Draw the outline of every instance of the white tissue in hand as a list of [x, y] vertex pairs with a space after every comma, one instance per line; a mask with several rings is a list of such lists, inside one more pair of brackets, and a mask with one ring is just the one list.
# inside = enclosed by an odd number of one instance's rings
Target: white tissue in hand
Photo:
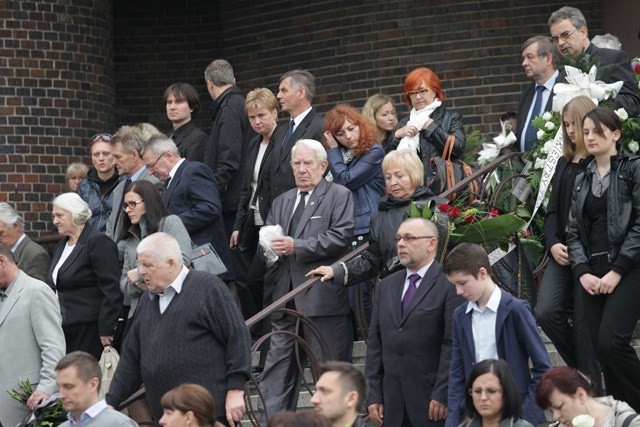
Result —
[[264, 253], [267, 260], [267, 266], [270, 266], [276, 262], [279, 258], [277, 254], [273, 251], [272, 246], [272, 240], [278, 237], [283, 237], [284, 233], [282, 227], [279, 225], [274, 225], [270, 226], [264, 226], [260, 229], [259, 234], [259, 242], [263, 249], [264, 249]]

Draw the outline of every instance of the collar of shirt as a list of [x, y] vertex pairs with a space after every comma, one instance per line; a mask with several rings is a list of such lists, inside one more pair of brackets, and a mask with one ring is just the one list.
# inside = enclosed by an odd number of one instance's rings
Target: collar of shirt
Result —
[[[497, 312], [501, 299], [501, 291], [499, 287], [494, 282], [494, 289], [486, 305], [485, 309], [487, 308], [494, 312]], [[466, 313], [468, 313], [473, 310], [481, 313], [485, 310], [481, 310], [478, 306], [477, 303], [473, 301], [469, 301], [467, 306]]]
[[168, 285], [165, 289], [163, 293], [149, 292], [149, 298], [152, 299], [156, 296], [159, 297], [166, 293], [168, 291], [172, 293], [178, 294], [181, 292], [183, 283], [186, 278], [187, 274], [189, 273], [189, 269], [183, 264], [182, 269], [174, 281]]
[[294, 121], [294, 131], [309, 113], [312, 109], [312, 107], [311, 107], [306, 110], [294, 118], [291, 119]]
[[25, 239], [26, 235], [27, 234], [23, 233], [22, 234], [16, 242], [11, 249], [11, 252], [14, 253], [17, 249], [17, 248], [24, 239]]
[[[555, 71], [551, 76], [543, 85], [543, 86], [549, 91], [545, 93], [548, 94], [552, 93], [555, 83], [559, 74], [559, 70], [555, 70]], [[547, 98], [548, 100], [548, 95]], [[542, 104], [545, 105], [547, 104]]]
[[181, 163], [185, 161], [184, 157], [183, 159], [182, 157], [171, 170], [169, 173], [169, 178], [172, 179], [173, 179], [174, 176]]
[[18, 272], [11, 282], [8, 284], [6, 289], [3, 290], [5, 291], [0, 291], [6, 296], [4, 297], [8, 297], [10, 293], [10, 288], [11, 290], [12, 286], [16, 281], [20, 273]]
[[147, 167], [143, 166], [129, 178], [133, 182], [137, 181], [142, 173], [147, 169], [145, 168]]
[[67, 417], [72, 425], [76, 425], [84, 423], [96, 417], [102, 411], [107, 408], [106, 400], [102, 399], [84, 411], [81, 416], [79, 420], [75, 420], [71, 412], [67, 413]]

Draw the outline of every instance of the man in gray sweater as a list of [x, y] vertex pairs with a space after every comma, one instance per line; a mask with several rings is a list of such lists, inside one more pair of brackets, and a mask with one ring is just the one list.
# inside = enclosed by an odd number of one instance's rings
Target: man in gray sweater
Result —
[[99, 397], [102, 374], [98, 361], [89, 353], [77, 351], [68, 354], [59, 361], [56, 367], [56, 382], [60, 390], [59, 397], [63, 405], [64, 409], [68, 411], [68, 420], [59, 426], [63, 427], [77, 426], [88, 427], [138, 427], [137, 423], [121, 413], [109, 408], [104, 400]]

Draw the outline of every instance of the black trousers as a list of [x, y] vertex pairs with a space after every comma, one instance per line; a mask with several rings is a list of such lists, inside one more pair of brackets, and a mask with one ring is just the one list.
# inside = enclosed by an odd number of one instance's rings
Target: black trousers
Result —
[[63, 330], [66, 344], [66, 354], [76, 351], [83, 351], [91, 354], [99, 360], [103, 351], [103, 345], [101, 344], [97, 322], [86, 323], [63, 326]]
[[[606, 295], [589, 295], [581, 286], [581, 292], [584, 297], [584, 306], [595, 347], [602, 366], [607, 394], [611, 394], [615, 399], [625, 401], [637, 411], [640, 411], [640, 361], [635, 351], [630, 344], [633, 332], [640, 317], [640, 265], [636, 265], [624, 275], [612, 294]], [[610, 271], [610, 264], [605, 256], [596, 256], [589, 262], [594, 275], [601, 277]]]
[[573, 276], [571, 266], [562, 266], [557, 263], [554, 258], [550, 257], [544, 272], [537, 298], [535, 309], [536, 320], [555, 347], [567, 365], [578, 369], [587, 374], [596, 382], [598, 395], [602, 394], [601, 370], [597, 358], [590, 331], [583, 306], [584, 302], [583, 294], [579, 291], [580, 285]]

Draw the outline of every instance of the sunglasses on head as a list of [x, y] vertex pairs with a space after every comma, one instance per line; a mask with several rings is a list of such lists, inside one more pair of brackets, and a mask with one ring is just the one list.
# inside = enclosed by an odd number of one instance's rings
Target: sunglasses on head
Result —
[[112, 135], [107, 133], [100, 133], [95, 135], [91, 138], [91, 142], [96, 142], [102, 140], [108, 142], [110, 142], [112, 138]]

